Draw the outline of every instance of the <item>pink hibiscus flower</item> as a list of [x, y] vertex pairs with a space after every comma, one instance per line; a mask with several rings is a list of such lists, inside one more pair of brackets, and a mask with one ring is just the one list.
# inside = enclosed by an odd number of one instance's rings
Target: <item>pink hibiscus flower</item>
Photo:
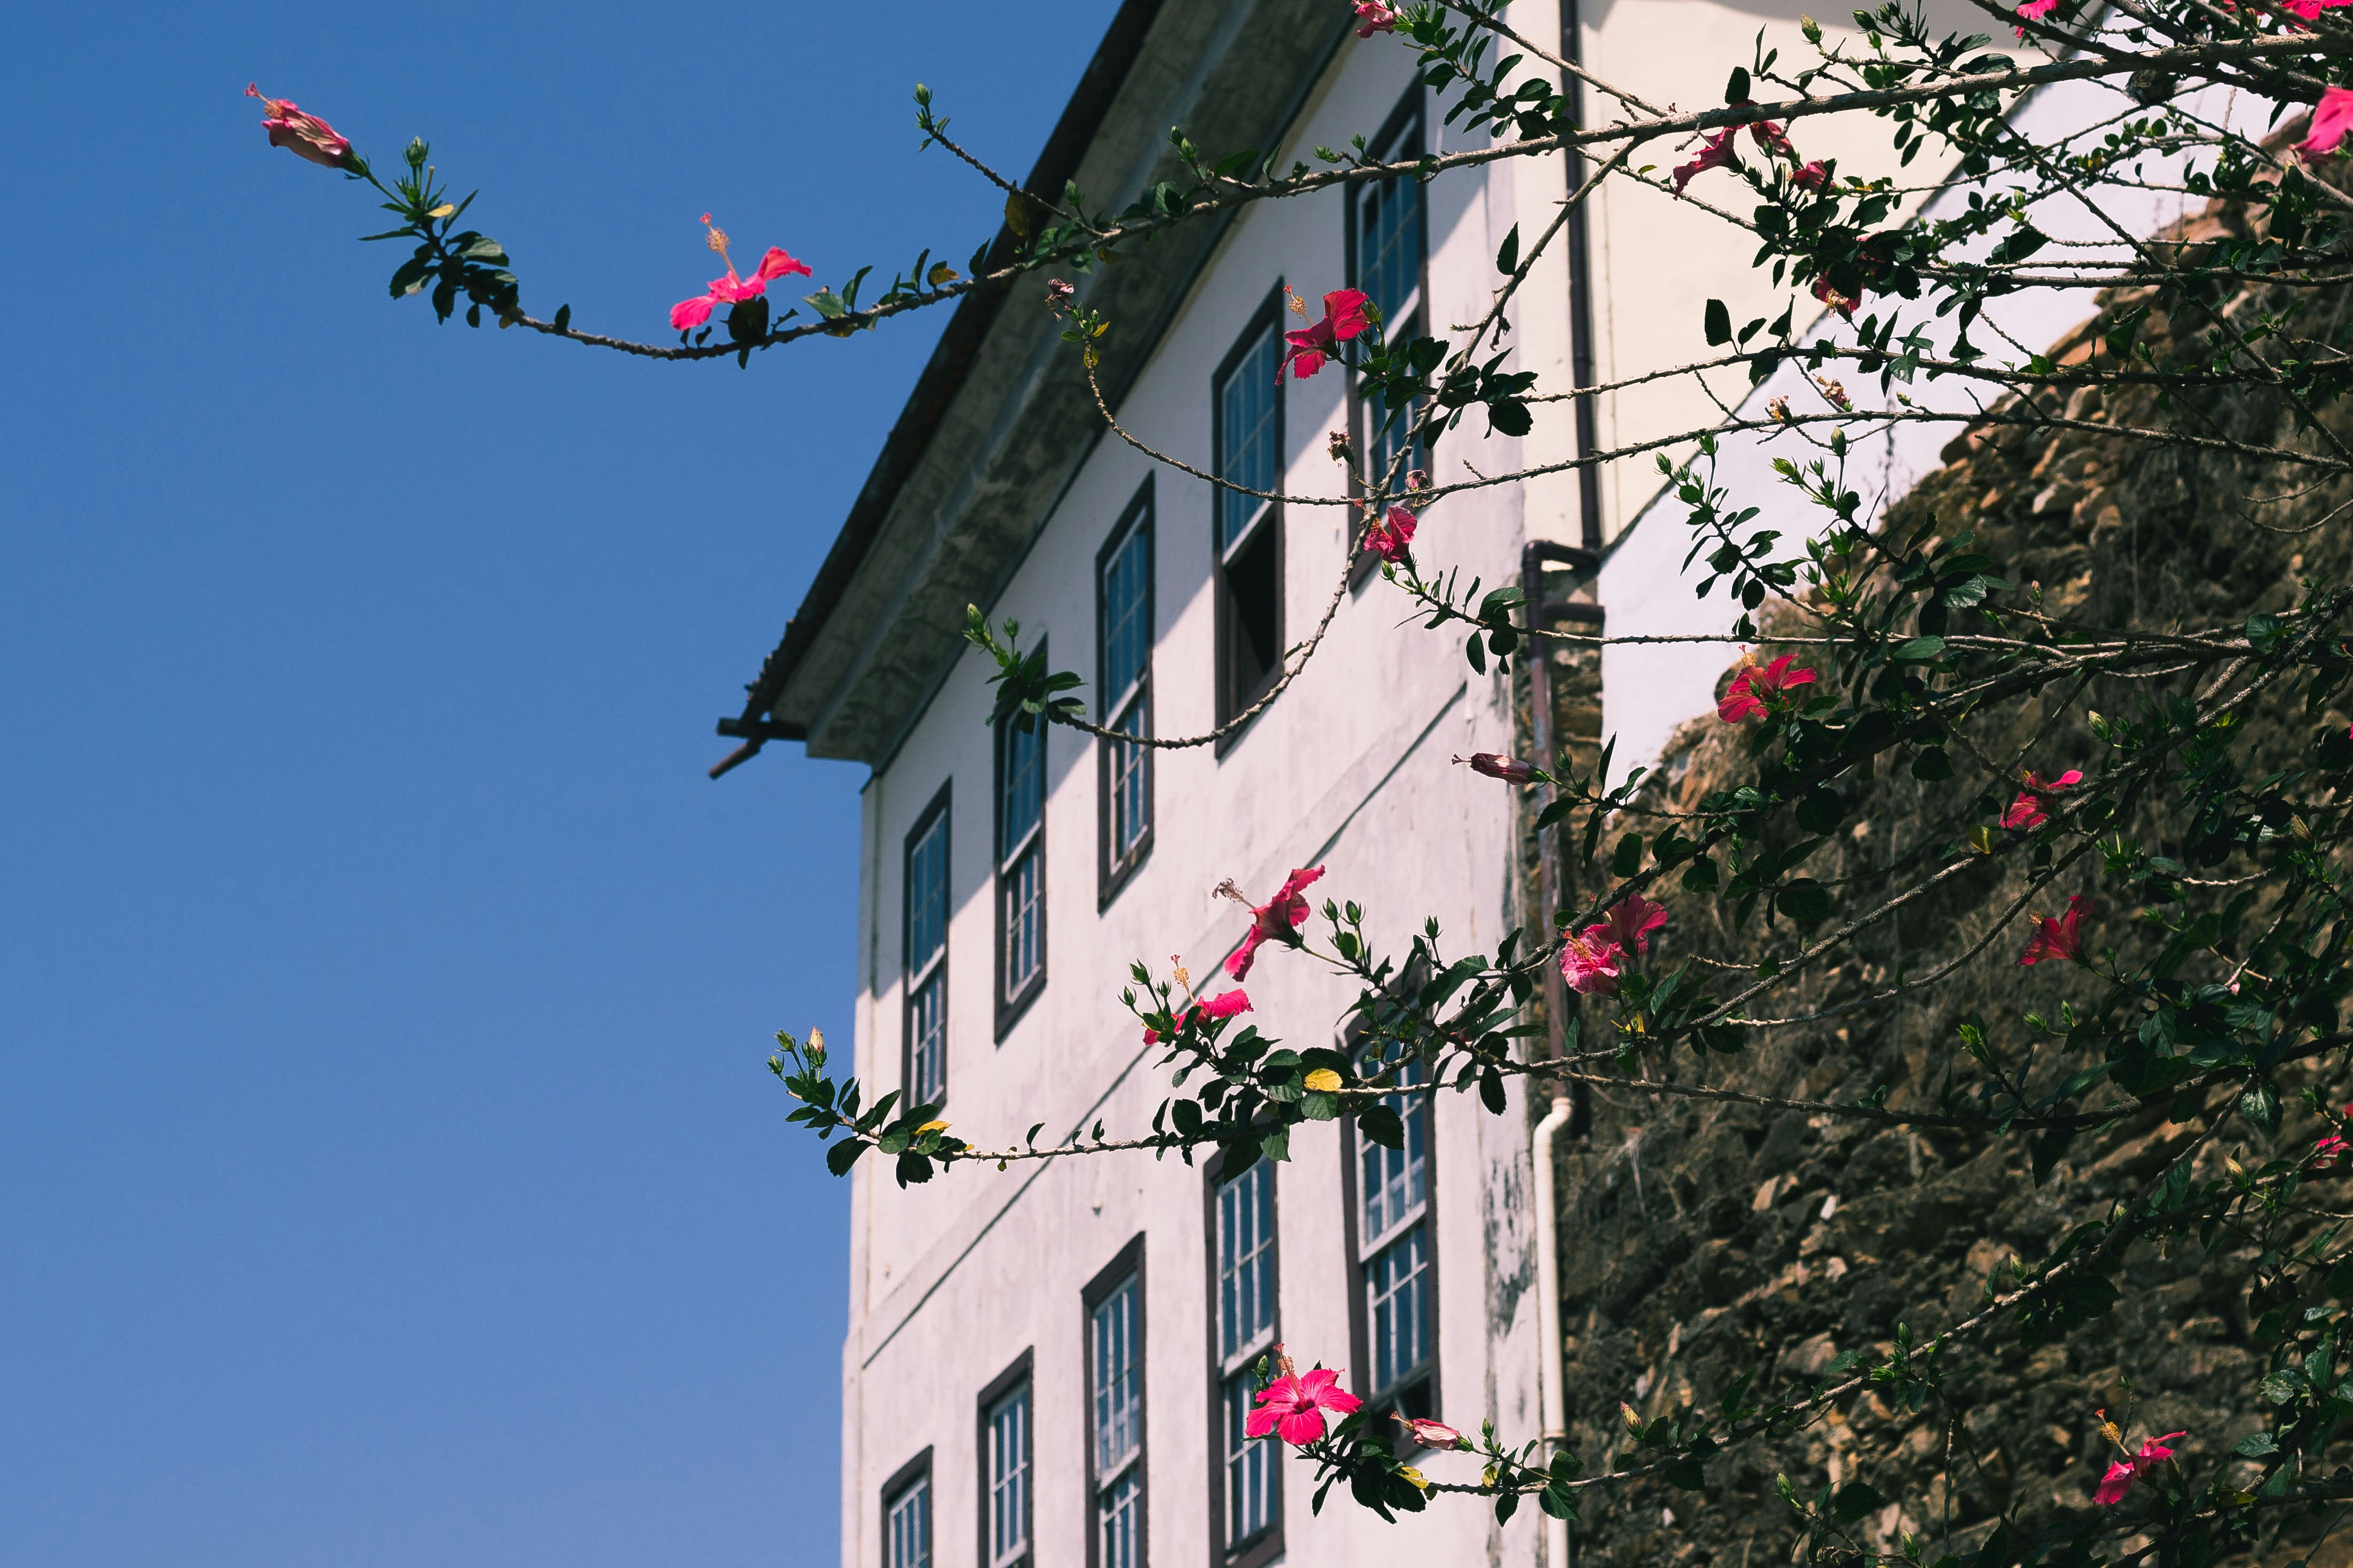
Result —
[[1580, 994], [1613, 994], [1616, 991], [1626, 955], [1606, 925], [1597, 924], [1565, 938], [1559, 964], [1569, 988]]
[[1361, 39], [1368, 38], [1376, 33], [1393, 33], [1399, 19], [1397, 13], [1377, 0], [1359, 0], [1353, 8], [1360, 25], [1356, 36]]
[[1769, 700], [1776, 703], [1793, 688], [1815, 682], [1818, 673], [1810, 668], [1790, 669], [1795, 656], [1787, 654], [1760, 668], [1744, 657], [1744, 661], [1718, 705], [1719, 717], [1726, 724], [1767, 715]]
[[[1176, 1015], [1176, 1028], [1181, 1031], [1196, 1023], [1228, 1019], [1251, 1008], [1245, 992], [1237, 988], [1212, 997], [1197, 999]], [[1156, 1031], [1147, 1026], [1143, 1034], [1145, 1045], [1157, 1044], [1160, 1037]]]
[[670, 318], [673, 330], [687, 331], [706, 321], [718, 303], [736, 304], [763, 295], [769, 281], [786, 275], [813, 276], [812, 268], [778, 247], [770, 247], [749, 279], [739, 277], [729, 256], [727, 234], [712, 224], [708, 212], [701, 216], [708, 231], [706, 242], [710, 249], [720, 255], [727, 269], [725, 278], [713, 279], [705, 294], [673, 305]]
[[[1344, 1416], [1358, 1409], [1362, 1401], [1338, 1386], [1339, 1372], [1317, 1367], [1303, 1374], [1287, 1371], [1257, 1394], [1258, 1407], [1246, 1419], [1246, 1436], [1255, 1438], [1273, 1433], [1283, 1441], [1299, 1447], [1325, 1436], [1324, 1409]], [[1282, 1363], [1287, 1368], [1291, 1363], [1286, 1356]]]
[[1710, 169], [1734, 163], [1735, 154], [1733, 142], [1737, 128], [1727, 128], [1711, 136], [1704, 136], [1700, 152], [1691, 160], [1675, 167], [1671, 174], [1676, 195], [1681, 195], [1691, 179]]
[[1324, 298], [1324, 318], [1308, 328], [1286, 332], [1286, 342], [1291, 345], [1278, 369], [1278, 384], [1284, 369], [1295, 366], [1295, 378], [1303, 380], [1318, 373], [1327, 358], [1335, 357], [1337, 342], [1352, 340], [1371, 324], [1364, 310], [1369, 297], [1361, 291], [1346, 289], [1327, 292]]
[[2082, 781], [2081, 771], [2071, 770], [2050, 781], [2042, 780], [2030, 770], [2026, 773], [2025, 791], [2018, 795], [2000, 824], [2006, 828], [2031, 828], [2042, 825], [2047, 819], [2043, 799], [2064, 792]]
[[1605, 911], [1603, 922], [1586, 928], [1588, 936], [1605, 932], [1620, 950], [1640, 955], [1647, 952], [1649, 933], [1665, 926], [1668, 917], [1663, 906], [1634, 892]]
[[2167, 1445], [2173, 1439], [2186, 1436], [2186, 1431], [2177, 1431], [2157, 1438], [2146, 1439], [2138, 1455], [2130, 1455], [2110, 1466], [2095, 1492], [2095, 1501], [2102, 1506], [2112, 1507], [2122, 1501], [2135, 1482], [2150, 1468], [2173, 1458], [2175, 1450]]
[[1466, 758], [1457, 754], [1452, 760], [1458, 764], [1467, 764], [1480, 774], [1519, 784], [1525, 784], [1533, 781], [1538, 771], [1533, 763], [1499, 753], [1476, 752]]
[[[2056, 7], [2058, 0], [2024, 0], [2015, 9], [2015, 15], [2022, 19], [2039, 21], [2049, 16]], [[2022, 39], [2027, 36], [2027, 29], [2021, 26], [2015, 28], [2016, 35]]]
[[2313, 1170], [2319, 1171], [2334, 1169], [2348, 1150], [2348, 1140], [2341, 1135], [2332, 1133], [2316, 1141]]
[[2336, 152], [2349, 130], [2353, 130], [2353, 89], [2338, 87], [2330, 87], [2325, 89], [2311, 116], [2310, 132], [2306, 140], [2296, 146], [2295, 151], [2308, 158], [2326, 156]]
[[1852, 317], [1854, 309], [1859, 302], [1859, 298], [1846, 296], [1833, 287], [1826, 276], [1817, 277], [1810, 290], [1818, 300], [1844, 316]]
[[2353, 0], [2279, 0], [2281, 9], [2306, 22], [2316, 20], [2322, 11], [2349, 4], [2353, 4]]
[[2081, 895], [2071, 895], [2064, 914], [2056, 918], [2031, 916], [2032, 934], [2017, 962], [2021, 965], [2031, 965], [2048, 959], [2081, 961], [2080, 921], [2086, 910], [2085, 901]]
[[1790, 174], [1790, 183], [1796, 188], [1809, 190], [1820, 190], [1828, 184], [1829, 171], [1827, 163], [1820, 159], [1807, 163]]
[[1388, 509], [1384, 523], [1377, 523], [1367, 528], [1363, 542], [1363, 548], [1385, 562], [1397, 563], [1405, 559], [1419, 522], [1411, 511], [1401, 506], [1393, 505]]
[[1309, 915], [1309, 905], [1301, 889], [1321, 878], [1325, 868], [1294, 869], [1268, 904], [1252, 906], [1229, 879], [1216, 889], [1215, 893], [1250, 907], [1253, 922], [1240, 949], [1226, 961], [1226, 968], [1235, 982], [1245, 980], [1260, 943], [1272, 938], [1296, 946], [1301, 940], [1296, 931]]
[[272, 99], [259, 92], [256, 84], [249, 83], [245, 95], [264, 100], [266, 110], [264, 125], [270, 146], [286, 148], [301, 158], [325, 167], [344, 169], [354, 162], [350, 142], [322, 120], [300, 110], [292, 101]]

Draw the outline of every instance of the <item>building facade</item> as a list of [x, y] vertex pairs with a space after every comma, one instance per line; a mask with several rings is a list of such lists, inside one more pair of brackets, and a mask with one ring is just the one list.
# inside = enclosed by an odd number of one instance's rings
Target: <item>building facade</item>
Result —
[[[1082, 302], [1104, 313], [1103, 392], [1129, 436], [1201, 471], [1286, 498], [1264, 502], [1155, 460], [1105, 426], [1037, 279], [961, 305], [801, 611], [727, 733], [864, 762], [855, 1072], [871, 1085], [940, 1102], [958, 1134], [985, 1146], [1145, 1128], [1166, 1089], [1120, 994], [1133, 960], [1206, 975], [1240, 943], [1248, 917], [1211, 892], [1225, 879], [1263, 901], [1293, 868], [1324, 868], [1313, 895], [1354, 901], [1392, 951], [1434, 917], [1451, 952], [1491, 950], [1533, 910], [1513, 791], [1454, 765], [1455, 755], [1528, 747], [1525, 696], [1507, 672], [1469, 666], [1458, 644], [1399, 627], [1406, 603], [1348, 555], [1345, 481], [1325, 447], [1332, 431], [1379, 452], [1384, 439], [1337, 373], [1278, 381], [1286, 290], [1365, 289], [1397, 331], [1453, 336], [1488, 310], [1504, 236], [1541, 232], [1566, 195], [1559, 159], [1504, 160], [1456, 174], [1265, 203], [1170, 232], [1080, 280]], [[1541, 1429], [1529, 1106], [1496, 1117], [1448, 1094], [1415, 1110], [1401, 1153], [1320, 1123], [1240, 1176], [1133, 1154], [973, 1170], [902, 1190], [879, 1160], [853, 1171], [850, 1326], [842, 1359], [844, 1568], [1536, 1563], [1540, 1524], [1457, 1500], [1391, 1526], [1345, 1502], [1312, 1512], [1305, 1466], [1240, 1432], [1253, 1363], [1271, 1346], [1335, 1368], [1374, 1405], [1530, 1439]], [[1167, 128], [1181, 125], [1212, 158], [1246, 146], [1301, 159], [1363, 136], [1383, 158], [1467, 147], [1393, 39], [1357, 40], [1339, 0], [1127, 0], [1028, 184], [1115, 208], [1173, 171]], [[1597, 205], [1588, 235], [1546, 258], [1509, 314], [1514, 363], [1558, 388], [1701, 358], [1696, 300], [1755, 291], [1746, 263], [1662, 193], [1633, 191]], [[1795, 47], [1797, 9], [1625, 0], [1590, 16], [1549, 0], [1511, 7], [1513, 25], [1669, 98], [1746, 57], [1757, 25]], [[1452, 495], [1424, 519], [1418, 558], [1494, 585], [1520, 580], [1530, 544], [1578, 567], [1651, 500], [1562, 473]], [[1255, 721], [1221, 743], [1166, 751], [988, 725], [990, 663], [957, 636], [969, 602], [1087, 677], [1090, 718], [1136, 736], [1198, 735], [1257, 702], [1294, 646], [1320, 632], [1321, 651]], [[1302, 955], [1270, 949], [1248, 979], [1258, 1027], [1293, 1045], [1328, 1044], [1356, 989]], [[1575, 421], [1547, 416], [1525, 438], [1488, 434], [1475, 413], [1434, 454], [1439, 482], [1562, 462], [1578, 452]], [[1592, 425], [1605, 444], [1708, 422], [1704, 395], [1661, 386], [1597, 398]], [[1611, 693], [1657, 732], [1704, 707], [1722, 647], [1650, 690], [1640, 664], [1613, 668]], [[1689, 585], [1622, 552], [1600, 575], [1614, 625], [1640, 626], [1651, 604], [1688, 625]], [[1546, 578], [1558, 596], [1592, 595], [1589, 571]], [[1472, 1460], [1439, 1455], [1431, 1474], [1469, 1479]]]

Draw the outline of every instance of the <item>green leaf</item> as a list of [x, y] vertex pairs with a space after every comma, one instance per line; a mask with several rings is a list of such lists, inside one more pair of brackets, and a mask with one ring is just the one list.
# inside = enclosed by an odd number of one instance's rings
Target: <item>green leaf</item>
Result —
[[870, 1146], [861, 1140], [850, 1139], [828, 1147], [826, 1155], [826, 1163], [830, 1173], [837, 1177], [845, 1175]]
[[1858, 1480], [1841, 1489], [1835, 1495], [1832, 1506], [1833, 1516], [1842, 1523], [1852, 1521], [1885, 1508], [1890, 1500], [1865, 1482]]
[[1929, 782], [1946, 780], [1954, 776], [1953, 765], [1946, 751], [1941, 746], [1924, 746], [1915, 754], [1910, 765], [1910, 775], [1915, 779]]
[[1507, 1103], [1504, 1085], [1500, 1072], [1492, 1067], [1482, 1072], [1480, 1079], [1479, 1093], [1482, 1103], [1491, 1113], [1500, 1115], [1504, 1112]]
[[1514, 224], [1504, 241], [1496, 256], [1495, 264], [1499, 273], [1509, 275], [1518, 271], [1520, 237], [1518, 226]]
[[1817, 923], [1829, 916], [1832, 908], [1829, 891], [1814, 879], [1800, 878], [1788, 882], [1775, 895], [1774, 907], [1782, 916], [1800, 924]]
[[1918, 662], [1932, 661], [1941, 657], [1946, 645], [1942, 637], [1924, 636], [1912, 638], [1896, 648], [1891, 657], [1897, 662]]
[[1356, 1126], [1361, 1133], [1374, 1143], [1394, 1151], [1402, 1151], [1405, 1146], [1405, 1131], [1401, 1117], [1393, 1108], [1377, 1102], [1364, 1105], [1356, 1111]]
[[1828, 835], [1835, 829], [1844, 816], [1845, 805], [1836, 792], [1826, 788], [1818, 788], [1803, 798], [1796, 807], [1795, 817], [1799, 826], [1812, 835]]
[[1621, 879], [1633, 876], [1640, 868], [1644, 845], [1644, 836], [1638, 832], [1630, 832], [1620, 837], [1612, 853], [1610, 866], [1612, 875]]
[[1704, 313], [1704, 329], [1706, 342], [1711, 345], [1720, 345], [1729, 342], [1733, 336], [1728, 310], [1722, 300], [1709, 299], [1705, 303]]
[[1725, 90], [1725, 100], [1727, 104], [1736, 104], [1747, 101], [1752, 98], [1752, 88], [1749, 74], [1745, 68], [1735, 68], [1730, 74]]

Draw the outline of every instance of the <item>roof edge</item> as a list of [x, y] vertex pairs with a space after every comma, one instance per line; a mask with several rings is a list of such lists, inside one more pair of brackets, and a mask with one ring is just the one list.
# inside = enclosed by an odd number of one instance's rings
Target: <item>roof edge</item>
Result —
[[[745, 740], [744, 745], [710, 772], [714, 779], [756, 753], [768, 739], [805, 739], [767, 721], [785, 684], [818, 637], [878, 535], [905, 482], [923, 458], [1010, 291], [1010, 281], [977, 288], [959, 303], [892, 426], [845, 521], [778, 643], [763, 662], [740, 716], [719, 721], [718, 734]], [[1024, 183], [1023, 189], [1055, 200], [1081, 163], [1137, 58], [1165, 0], [1124, 0]], [[989, 245], [988, 264], [1001, 265], [1017, 241], [1002, 226]]]

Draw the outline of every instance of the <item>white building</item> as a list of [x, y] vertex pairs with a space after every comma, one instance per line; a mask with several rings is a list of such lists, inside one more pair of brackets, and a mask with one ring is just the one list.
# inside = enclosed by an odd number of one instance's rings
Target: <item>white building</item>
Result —
[[[1434, 915], [1452, 952], [1489, 949], [1525, 920], [1510, 790], [1451, 763], [1455, 753], [1520, 749], [1509, 679], [1470, 669], [1457, 643], [1399, 628], [1406, 602], [1348, 566], [1343, 507], [1256, 503], [1158, 464], [1105, 431], [1037, 279], [961, 306], [734, 735], [805, 741], [812, 755], [865, 760], [855, 1072], [874, 1088], [943, 1093], [956, 1132], [981, 1144], [1145, 1128], [1166, 1089], [1118, 997], [1132, 959], [1206, 974], [1240, 942], [1247, 917], [1209, 892], [1225, 877], [1263, 900], [1294, 866], [1327, 868], [1313, 895], [1361, 902], [1376, 935], [1397, 947]], [[1457, 1499], [1390, 1527], [1343, 1500], [1312, 1515], [1304, 1466], [1236, 1438], [1232, 1399], [1265, 1346], [1340, 1368], [1365, 1399], [1526, 1440], [1541, 1430], [1528, 1117], [1441, 1095], [1414, 1129], [1409, 1163], [1320, 1123], [1240, 1180], [1132, 1154], [950, 1173], [902, 1191], [878, 1159], [856, 1167], [843, 1440], [844, 1567], [1536, 1562], [1535, 1510], [1498, 1528], [1489, 1508]], [[1262, 204], [1168, 233], [1082, 280], [1082, 300], [1110, 316], [1103, 384], [1129, 431], [1191, 465], [1301, 500], [1343, 494], [1326, 432], [1366, 427], [1339, 373], [1276, 383], [1283, 292], [1365, 288], [1396, 323], [1453, 337], [1487, 310], [1505, 232], [1539, 233], [1564, 195], [1560, 159], [1504, 160], [1429, 183]], [[1029, 184], [1116, 208], [1172, 171], [1167, 130], [1180, 124], [1211, 158], [1248, 146], [1305, 159], [1366, 133], [1383, 155], [1460, 147], [1393, 39], [1356, 40], [1342, 0], [1126, 0]], [[1755, 296], [1746, 252], [1662, 195], [1630, 190], [1598, 204], [1585, 245], [1589, 323], [1579, 333], [1568, 247], [1550, 255], [1510, 314], [1516, 363], [1563, 386], [1582, 347], [1601, 381], [1700, 356], [1698, 300]], [[1051, 664], [1084, 672], [1096, 720], [1163, 736], [1199, 734], [1250, 702], [1337, 590], [1344, 596], [1321, 654], [1254, 724], [1222, 745], [1145, 753], [1052, 729], [1039, 742], [987, 729], [989, 662], [958, 637], [968, 601], [1048, 639]], [[1518, 581], [1525, 544], [1608, 541], [1652, 492], [1564, 476], [1450, 497], [1425, 518], [1417, 556], [1495, 584]], [[1575, 34], [1586, 58], [1659, 99], [1709, 103], [1761, 24], [1796, 50], [1796, 7], [1616, 0]], [[1269, 949], [1248, 979], [1258, 1026], [1293, 1044], [1325, 1043], [1355, 990], [1302, 955]], [[1551, 411], [1525, 439], [1489, 437], [1477, 413], [1437, 448], [1439, 481], [1561, 460], [1577, 451], [1574, 420]], [[1604, 444], [1707, 422], [1698, 393], [1646, 388], [1592, 410]], [[1512, 7], [1518, 29], [1552, 45], [1577, 0]], [[1643, 590], [1680, 614], [1690, 590], [1669, 576]], [[1706, 700], [1685, 681], [1654, 730]], [[1643, 702], [1640, 671], [1613, 679], [1612, 702]], [[1432, 1457], [1433, 1476], [1469, 1479], [1469, 1457]], [[1609, 600], [1614, 623], [1639, 622], [1646, 604]]]

